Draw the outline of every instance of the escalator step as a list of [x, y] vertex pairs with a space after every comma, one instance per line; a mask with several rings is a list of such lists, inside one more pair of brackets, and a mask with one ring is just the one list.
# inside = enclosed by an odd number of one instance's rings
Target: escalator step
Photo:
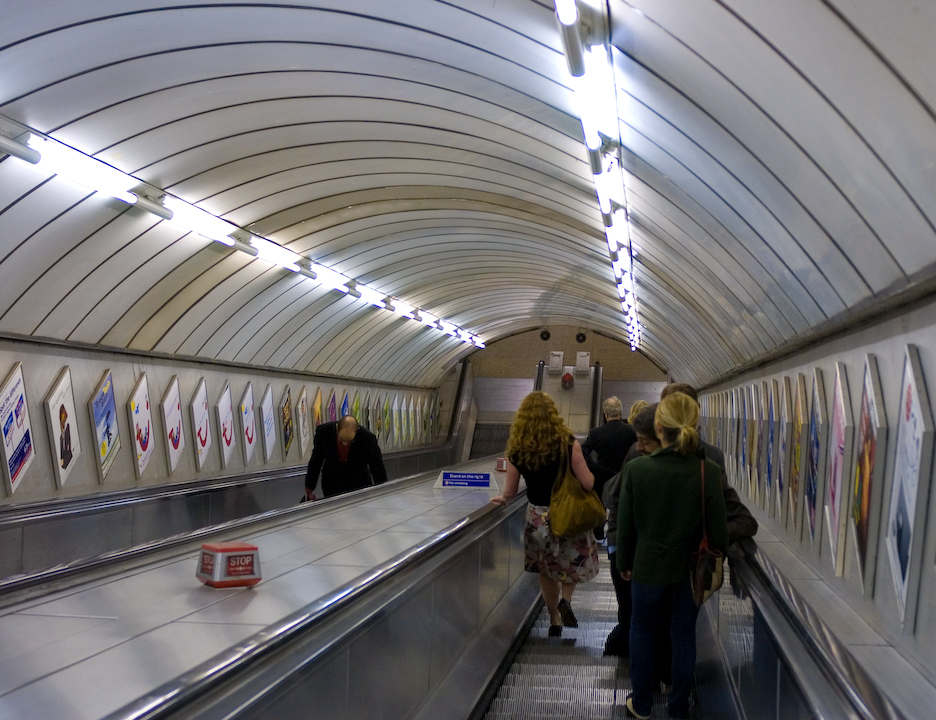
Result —
[[[572, 602], [579, 624], [579, 628], [564, 628], [560, 638], [548, 637], [549, 622], [548, 613], [544, 608], [515, 659], [485, 716], [485, 720], [542, 720], [549, 718], [576, 720], [614, 720], [627, 717], [624, 702], [631, 689], [628, 660], [602, 656], [605, 642], [617, 621], [617, 606], [607, 564], [604, 563], [598, 578], [577, 587]], [[665, 694], [655, 693], [652, 720], [664, 720], [668, 717]], [[695, 716], [691, 705], [690, 718]]]

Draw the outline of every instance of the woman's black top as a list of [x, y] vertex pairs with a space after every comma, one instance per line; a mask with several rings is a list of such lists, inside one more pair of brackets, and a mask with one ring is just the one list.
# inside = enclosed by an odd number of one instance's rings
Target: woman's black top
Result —
[[534, 469], [517, 463], [515, 456], [508, 459], [516, 467], [526, 482], [528, 502], [535, 505], [546, 506], [550, 504], [551, 493], [559, 471], [559, 452], [555, 456], [547, 460], [541, 467]]

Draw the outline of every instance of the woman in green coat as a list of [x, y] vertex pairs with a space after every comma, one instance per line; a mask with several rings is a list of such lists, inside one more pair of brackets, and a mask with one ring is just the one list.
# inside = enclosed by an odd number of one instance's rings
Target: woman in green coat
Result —
[[675, 393], [661, 400], [656, 412], [654, 425], [662, 447], [651, 455], [633, 460], [625, 465], [622, 476], [617, 528], [617, 564], [623, 578], [632, 582], [632, 611], [630, 637], [632, 693], [626, 701], [629, 716], [643, 719], [651, 716], [653, 690], [654, 634], [660, 603], [671, 596], [672, 685], [669, 700], [669, 717], [686, 718], [696, 657], [695, 626], [698, 610], [693, 599], [690, 581], [690, 557], [698, 549], [703, 533], [703, 502], [705, 509], [705, 523], [710, 546], [725, 553], [728, 543], [725, 509], [719, 466], [713, 462], [697, 457], [699, 409], [696, 401], [682, 393]]

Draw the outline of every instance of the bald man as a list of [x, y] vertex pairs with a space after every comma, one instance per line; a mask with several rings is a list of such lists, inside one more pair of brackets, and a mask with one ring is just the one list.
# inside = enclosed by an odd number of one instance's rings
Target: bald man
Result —
[[336, 422], [322, 424], [315, 430], [312, 455], [309, 462], [305, 483], [306, 499], [314, 499], [313, 493], [321, 472], [323, 496], [327, 498], [360, 489], [375, 484], [381, 484], [387, 481], [387, 476], [376, 436], [360, 426], [354, 416], [346, 415]]

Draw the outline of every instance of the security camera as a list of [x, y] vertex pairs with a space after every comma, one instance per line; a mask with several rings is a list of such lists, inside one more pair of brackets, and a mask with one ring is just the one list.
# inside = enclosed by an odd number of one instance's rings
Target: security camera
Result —
[[575, 338], [578, 343], [583, 343], [586, 341], [587, 337], [585, 332], [580, 332], [576, 334]]
[[548, 341], [551, 337], [549, 330], [544, 328], [540, 331], [539, 337], [544, 341]]

